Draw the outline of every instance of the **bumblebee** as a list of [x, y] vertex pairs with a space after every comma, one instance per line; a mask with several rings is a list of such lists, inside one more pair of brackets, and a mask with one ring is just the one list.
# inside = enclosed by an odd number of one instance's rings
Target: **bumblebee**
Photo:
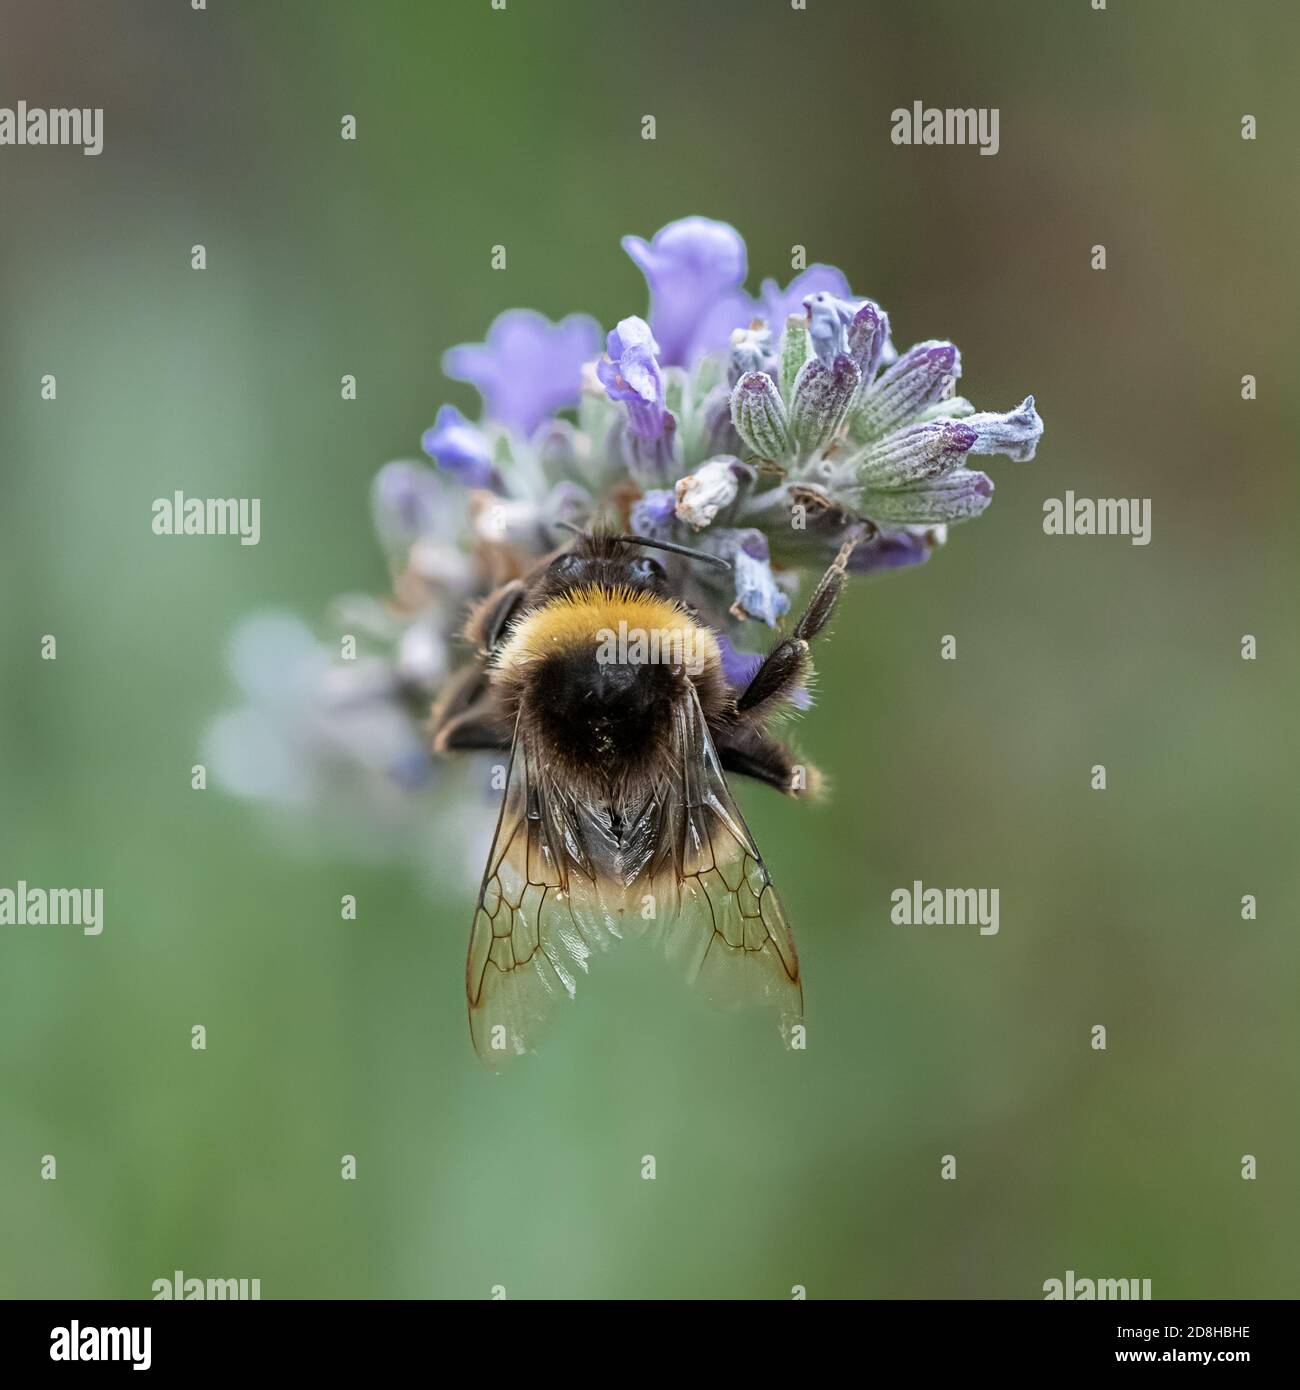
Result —
[[[856, 535], [843, 545], [790, 634], [778, 641], [744, 685], [734, 689], [724, 674], [716, 636], [683, 601], [663, 564], [643, 551], [672, 552], [670, 563], [726, 561], [644, 537], [580, 533], [573, 544], [526, 575], [504, 584], [475, 608], [465, 631], [478, 653], [433, 712], [434, 749], [508, 751], [503, 799], [471, 927], [466, 976], [470, 1030], [475, 1049], [491, 1065], [529, 1049], [555, 1001], [572, 996], [594, 953], [629, 934], [655, 937], [707, 996], [729, 1008], [757, 1001], [775, 1008], [788, 1046], [803, 1009], [802, 982], [793, 938], [769, 874], [726, 781], [726, 773], [754, 778], [792, 796], [816, 790], [820, 778], [767, 731], [811, 673], [809, 643], [827, 626], [843, 586]], [[656, 634], [657, 642], [635, 648], [640, 660], [609, 644], [613, 633]]]

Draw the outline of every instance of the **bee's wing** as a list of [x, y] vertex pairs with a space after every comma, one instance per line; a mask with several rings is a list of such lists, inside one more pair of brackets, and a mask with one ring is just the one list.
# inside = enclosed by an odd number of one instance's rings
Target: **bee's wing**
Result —
[[[776, 1008], [785, 1042], [790, 1046], [793, 1026], [802, 1019], [802, 986], [794, 941], [767, 870], [727, 783], [694, 688], [674, 709], [674, 766], [646, 814], [654, 819], [655, 848], [645, 881], [655, 897], [647, 934], [662, 940], [669, 957], [683, 964], [689, 980], [720, 1005], [733, 1008], [756, 1003]], [[650, 907], [638, 912], [634, 902], [628, 918], [635, 923]]]
[[521, 729], [515, 729], [504, 795], [471, 929], [466, 978], [471, 1035], [479, 1055], [493, 1066], [529, 1048], [555, 1001], [574, 995], [578, 974], [585, 971], [592, 952], [620, 936], [621, 892], [597, 867], [608, 860], [612, 841], [602, 809], [582, 805], [545, 774]]

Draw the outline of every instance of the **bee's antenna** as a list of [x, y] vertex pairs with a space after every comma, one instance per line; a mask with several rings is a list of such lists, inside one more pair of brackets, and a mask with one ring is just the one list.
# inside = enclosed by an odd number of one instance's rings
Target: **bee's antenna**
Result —
[[[716, 555], [686, 547], [670, 541], [662, 541], [631, 534], [627, 535], [603, 535], [601, 539], [643, 546], [677, 554], [713, 565], [729, 572], [732, 567], [729, 562]], [[562, 519], [556, 519], [553, 524], [558, 528], [566, 530], [585, 538], [592, 538], [592, 533], [584, 530], [574, 524]]]
[[671, 542], [658, 540], [634, 535], [618, 535], [609, 537], [609, 539], [666, 551], [704, 562], [728, 571], [732, 568], [730, 563], [718, 556]]

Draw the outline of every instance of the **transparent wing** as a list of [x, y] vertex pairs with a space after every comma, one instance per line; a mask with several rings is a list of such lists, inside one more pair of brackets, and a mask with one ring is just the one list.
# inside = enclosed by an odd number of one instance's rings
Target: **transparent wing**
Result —
[[[661, 941], [669, 956], [685, 968], [687, 979], [720, 1006], [733, 1008], [756, 1004], [774, 1008], [787, 1046], [803, 1013], [802, 985], [793, 937], [763, 861], [728, 786], [694, 689], [674, 712], [674, 768], [642, 815], [654, 828], [642, 832], [642, 840], [655, 846], [644, 882], [655, 896], [647, 934]], [[628, 920], [637, 922], [646, 910], [634, 911]]]
[[578, 977], [587, 970], [591, 955], [619, 937], [625, 894], [598, 866], [610, 862], [616, 849], [606, 808], [583, 806], [548, 776], [518, 729], [512, 746], [502, 805], [471, 928], [466, 979], [471, 1035], [478, 1054], [492, 1066], [529, 1049], [556, 1002], [574, 995]]
[[725, 779], [694, 689], [674, 710], [673, 749], [666, 771], [635, 806], [612, 807], [581, 802], [548, 774], [517, 729], [499, 819], [472, 925], [467, 965], [467, 992], [471, 1033], [479, 1055], [492, 1066], [530, 1049], [556, 1002], [571, 997], [593, 954], [634, 928], [660, 942], [692, 983], [723, 1008], [763, 1005], [774, 1008], [787, 1046], [802, 1015], [802, 988], [794, 942], [769, 875]]

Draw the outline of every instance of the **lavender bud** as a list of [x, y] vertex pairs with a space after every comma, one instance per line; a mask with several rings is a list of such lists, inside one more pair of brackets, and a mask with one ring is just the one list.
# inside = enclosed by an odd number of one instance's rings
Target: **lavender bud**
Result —
[[953, 421], [943, 421], [910, 426], [868, 446], [848, 461], [859, 483], [867, 489], [904, 487], [941, 476], [957, 466], [976, 441], [976, 432], [966, 424]]
[[788, 426], [785, 409], [772, 379], [764, 372], [751, 372], [740, 378], [732, 392], [731, 401], [731, 415], [733, 423], [743, 443], [762, 459], [776, 461], [787, 455], [790, 447]]
[[375, 478], [371, 492], [373, 518], [378, 535], [391, 561], [405, 565], [410, 548], [420, 537], [433, 531], [440, 508], [445, 507], [446, 500], [433, 471], [419, 464], [405, 461], [395, 461], [385, 465]]
[[916, 345], [889, 367], [863, 395], [861, 413], [871, 435], [882, 435], [913, 419], [918, 413], [950, 393], [953, 384], [961, 371], [960, 354], [953, 344], [933, 341]]
[[829, 443], [841, 425], [861, 381], [859, 369], [847, 355], [841, 353], [830, 367], [815, 358], [808, 361], [800, 372], [795, 388], [790, 417], [790, 430], [801, 452], [806, 454], [814, 452]]
[[865, 387], [872, 382], [879, 367], [883, 350], [889, 334], [889, 323], [887, 315], [874, 303], [867, 300], [855, 314], [848, 328], [847, 337], [848, 352], [858, 367]]
[[959, 467], [929, 483], [904, 489], [873, 493], [863, 506], [874, 522], [889, 524], [927, 525], [968, 520], [982, 513], [990, 503], [993, 491], [992, 481], [985, 474]]
[[1014, 461], [1028, 461], [1034, 457], [1037, 444], [1043, 433], [1043, 423], [1035, 408], [1034, 396], [1027, 397], [1016, 410], [1004, 413], [984, 412], [970, 414], [964, 422], [977, 434], [971, 452], [980, 455], [1002, 454]]
[[723, 454], [736, 454], [742, 446], [732, 422], [731, 411], [731, 389], [721, 384], [712, 388], [705, 397], [696, 415], [696, 431], [693, 448], [688, 458], [709, 458]]

